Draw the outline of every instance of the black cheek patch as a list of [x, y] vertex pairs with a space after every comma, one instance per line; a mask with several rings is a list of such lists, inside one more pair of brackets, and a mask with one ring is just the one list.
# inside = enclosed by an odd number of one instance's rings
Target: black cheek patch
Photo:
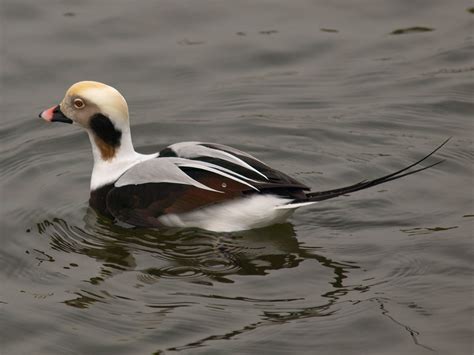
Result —
[[107, 144], [113, 147], [117, 147], [120, 146], [122, 132], [115, 127], [109, 118], [99, 113], [97, 113], [91, 117], [90, 122], [90, 127], [97, 137]]

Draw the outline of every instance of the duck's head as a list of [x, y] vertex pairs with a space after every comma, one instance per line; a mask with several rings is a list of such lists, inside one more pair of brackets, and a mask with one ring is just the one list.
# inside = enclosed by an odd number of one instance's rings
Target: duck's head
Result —
[[67, 91], [61, 103], [41, 112], [39, 116], [45, 120], [51, 122], [60, 122], [76, 124], [87, 130], [90, 136], [100, 150], [103, 159], [108, 160], [114, 157], [116, 151], [120, 146], [123, 133], [129, 134], [129, 118], [128, 107], [125, 99], [115, 88], [99, 82], [91, 81], [81, 81], [71, 86]]

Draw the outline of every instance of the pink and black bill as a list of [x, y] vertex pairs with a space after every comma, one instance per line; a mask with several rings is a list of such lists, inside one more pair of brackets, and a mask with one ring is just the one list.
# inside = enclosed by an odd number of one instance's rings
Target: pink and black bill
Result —
[[39, 117], [42, 118], [47, 121], [52, 122], [62, 122], [72, 124], [73, 122], [72, 120], [65, 116], [61, 110], [60, 109], [60, 105], [56, 105], [46, 110], [45, 110], [39, 114]]

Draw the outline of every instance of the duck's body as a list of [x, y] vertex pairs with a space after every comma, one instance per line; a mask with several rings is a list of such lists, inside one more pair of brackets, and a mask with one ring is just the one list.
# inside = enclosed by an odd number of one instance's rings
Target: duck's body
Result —
[[131, 162], [121, 166], [109, 166], [114, 172], [113, 176], [93, 168], [90, 205], [102, 213], [110, 215], [130, 224], [140, 226], [196, 227], [216, 231], [233, 231], [261, 227], [283, 221], [299, 206], [316, 202], [296, 202], [307, 198], [305, 193], [309, 188], [288, 176], [267, 166], [249, 155], [226, 146], [197, 142], [184, 142], [167, 147], [157, 154], [136, 157], [136, 163]]
[[41, 113], [40, 117], [48, 121], [75, 123], [86, 129], [91, 142], [94, 159], [94, 166], [91, 179], [90, 205], [101, 213], [132, 225], [146, 227], [196, 227], [214, 231], [236, 231], [262, 227], [281, 222], [288, 218], [296, 208], [386, 182], [430, 167], [421, 168], [406, 172], [410, 168], [430, 156], [433, 152], [418, 162], [390, 175], [338, 189], [311, 193], [310, 188], [287, 175], [268, 166], [251, 155], [224, 145], [198, 142], [186, 142], [174, 144], [154, 154], [146, 155], [135, 152], [131, 138], [127, 104], [121, 94], [112, 87], [96, 82], [80, 82], [71, 86], [61, 104]]

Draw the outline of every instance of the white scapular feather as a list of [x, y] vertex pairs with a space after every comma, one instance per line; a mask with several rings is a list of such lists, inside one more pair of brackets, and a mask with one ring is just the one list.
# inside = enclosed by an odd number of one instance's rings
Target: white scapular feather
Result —
[[[202, 145], [208, 143], [196, 142], [179, 142], [168, 147], [176, 152], [180, 157], [191, 158], [189, 159], [200, 157], [208, 157], [220, 159], [230, 162], [245, 168], [260, 175], [267, 180], [269, 179], [266, 176], [248, 164], [236, 156], [222, 150], [213, 149]], [[219, 146], [223, 149], [232, 150], [234, 154], [237, 154], [249, 157], [258, 161], [257, 159], [244, 152], [241, 152], [235, 149], [223, 146]], [[218, 146], [214, 144], [216, 147]]]
[[150, 183], [171, 183], [189, 185], [210, 191], [222, 193], [223, 192], [211, 188], [193, 179], [181, 170], [178, 165], [179, 162], [185, 162], [187, 159], [175, 158], [161, 158], [157, 159], [153, 159], [142, 162], [134, 166], [125, 172], [115, 183], [116, 188], [128, 185], [134, 185]]

